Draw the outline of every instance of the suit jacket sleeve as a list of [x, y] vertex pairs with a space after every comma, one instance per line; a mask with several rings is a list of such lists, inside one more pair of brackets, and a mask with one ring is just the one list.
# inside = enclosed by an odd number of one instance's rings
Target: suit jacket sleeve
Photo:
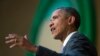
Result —
[[40, 46], [38, 46], [38, 52], [37, 50], [36, 56], [60, 56], [62, 55], [58, 53], [47, 48]]
[[37, 50], [36, 56], [97, 56], [97, 53], [95, 47], [90, 44], [90, 43], [85, 36], [77, 35], [79, 36], [76, 36], [72, 37], [64, 48], [64, 51], [62, 53], [58, 53], [47, 48], [40, 46], [38, 48], [38, 52]]
[[[47, 48], [40, 46], [38, 48], [38, 52], [37, 50], [36, 56], [91, 56], [91, 55], [89, 55], [94, 53], [89, 53], [89, 49], [88, 48], [90, 47], [86, 46], [85, 47], [75, 46], [74, 45], [70, 48], [69, 49], [67, 52], [65, 49], [65, 54], [63, 53], [58, 53]], [[96, 54], [95, 56], [97, 56]], [[94, 52], [95, 54], [95, 51]], [[95, 55], [92, 55], [93, 56]]]
[[[36, 56], [92, 56], [90, 55], [94, 53], [96, 55], [91, 55], [93, 56], [97, 56], [95, 50], [93, 51], [91, 51], [91, 47], [89, 46], [84, 42], [85, 43], [81, 42], [81, 43], [78, 42], [77, 44], [73, 44], [70, 48], [69, 47], [67, 51], [65, 48], [65, 53], [58, 53], [47, 48], [40, 46], [38, 48], [38, 52], [37, 50]], [[92, 47], [92, 49], [93, 49], [93, 48]]]

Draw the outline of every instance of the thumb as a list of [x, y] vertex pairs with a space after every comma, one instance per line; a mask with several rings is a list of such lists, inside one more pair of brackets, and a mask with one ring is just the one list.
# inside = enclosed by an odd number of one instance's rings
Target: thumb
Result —
[[24, 35], [24, 37], [27, 41], [28, 40], [27, 35]]

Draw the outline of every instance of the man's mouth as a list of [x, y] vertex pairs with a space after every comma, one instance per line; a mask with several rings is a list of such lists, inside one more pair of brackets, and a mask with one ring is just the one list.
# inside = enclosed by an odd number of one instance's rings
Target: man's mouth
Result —
[[51, 28], [51, 32], [53, 33], [55, 29], [56, 28]]

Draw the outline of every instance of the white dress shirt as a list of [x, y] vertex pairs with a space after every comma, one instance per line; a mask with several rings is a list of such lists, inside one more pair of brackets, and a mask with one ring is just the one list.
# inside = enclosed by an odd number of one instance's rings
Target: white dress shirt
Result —
[[64, 48], [66, 44], [67, 44], [69, 39], [73, 36], [72, 35], [76, 33], [76, 31], [75, 31], [71, 33], [65, 38], [65, 39], [63, 43], [62, 49], [63, 48]]

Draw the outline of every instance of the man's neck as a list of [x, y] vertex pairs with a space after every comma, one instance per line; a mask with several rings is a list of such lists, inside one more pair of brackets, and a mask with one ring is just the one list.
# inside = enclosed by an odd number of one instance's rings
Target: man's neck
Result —
[[67, 36], [71, 33], [75, 31], [77, 31], [77, 30], [72, 28], [72, 30], [71, 28], [68, 32], [67, 30], [67, 33], [64, 34], [61, 39], [60, 39], [62, 43], [63, 43], [66, 37]]

